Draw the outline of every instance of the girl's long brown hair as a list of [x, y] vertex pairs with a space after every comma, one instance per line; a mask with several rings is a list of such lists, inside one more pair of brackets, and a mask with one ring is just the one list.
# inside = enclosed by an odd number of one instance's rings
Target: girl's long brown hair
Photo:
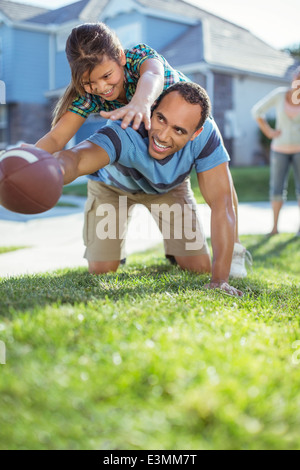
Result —
[[85, 91], [82, 85], [82, 75], [87, 72], [90, 74], [96, 65], [101, 64], [104, 55], [117, 62], [120, 63], [120, 58], [123, 48], [116, 34], [103, 23], [97, 23], [85, 23], [74, 28], [68, 38], [66, 44], [66, 54], [71, 70], [71, 81], [64, 94], [58, 102], [54, 110], [53, 116], [52, 127], [54, 127], [62, 116], [68, 109], [71, 104], [78, 95], [84, 95]]

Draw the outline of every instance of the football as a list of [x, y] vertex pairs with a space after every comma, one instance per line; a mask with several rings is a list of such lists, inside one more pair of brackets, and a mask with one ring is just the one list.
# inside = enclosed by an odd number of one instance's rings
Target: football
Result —
[[10, 149], [0, 154], [0, 204], [7, 209], [14, 212], [26, 214], [35, 214], [44, 212], [52, 208], [57, 202], [62, 194], [63, 184], [63, 176], [61, 168], [56, 158], [44, 150], [31, 146], [26, 147], [19, 147]]

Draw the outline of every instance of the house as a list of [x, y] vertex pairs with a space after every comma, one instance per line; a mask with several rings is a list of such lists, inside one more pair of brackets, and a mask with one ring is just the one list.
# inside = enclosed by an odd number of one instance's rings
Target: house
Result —
[[[48, 10], [5, 0], [0, 0], [0, 84], [6, 87], [6, 100], [0, 106], [0, 148], [22, 141], [33, 143], [50, 129], [51, 115], [55, 102], [63, 93], [70, 80], [70, 71], [65, 55], [65, 42], [72, 28], [81, 23], [103, 21], [116, 31], [124, 47], [128, 48], [140, 42], [147, 43], [164, 55], [172, 65], [206, 88], [213, 104], [213, 114], [219, 126], [234, 165], [250, 165], [264, 162], [264, 154], [260, 146], [257, 126], [251, 117], [250, 110], [254, 103], [272, 89], [289, 83], [291, 70], [295, 67], [294, 60], [286, 53], [277, 50], [265, 43], [243, 28], [181, 0], [83, 0], [55, 10]], [[101, 118], [93, 114], [74, 137], [72, 144], [85, 138], [102, 124]]]

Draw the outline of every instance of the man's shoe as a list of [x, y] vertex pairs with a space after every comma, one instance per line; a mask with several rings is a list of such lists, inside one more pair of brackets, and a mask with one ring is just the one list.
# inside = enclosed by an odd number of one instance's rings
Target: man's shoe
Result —
[[234, 248], [230, 272], [230, 277], [235, 278], [243, 278], [247, 276], [246, 262], [251, 268], [253, 262], [252, 257], [249, 251], [247, 251], [245, 247], [239, 243], [235, 243]]
[[178, 264], [174, 256], [172, 255], [165, 255], [166, 259], [172, 264], [170, 265], [176, 265]]

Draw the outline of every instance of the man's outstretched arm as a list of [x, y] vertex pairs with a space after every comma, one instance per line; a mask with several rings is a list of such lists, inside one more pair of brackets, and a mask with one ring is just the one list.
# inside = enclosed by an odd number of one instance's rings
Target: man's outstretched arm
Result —
[[199, 186], [203, 196], [211, 209], [211, 239], [213, 252], [212, 273], [212, 277], [210, 287], [219, 287], [223, 289], [227, 292], [234, 295], [243, 295], [240, 291], [228, 285], [229, 275], [233, 251], [235, 235], [235, 215], [232, 202], [232, 188], [228, 165], [228, 163], [224, 163], [212, 169], [198, 174], [198, 178]]
[[64, 174], [64, 184], [68, 184], [80, 176], [91, 174], [109, 164], [110, 160], [106, 151], [99, 146], [88, 141], [84, 141], [68, 150], [63, 150], [53, 155], [59, 160]]

